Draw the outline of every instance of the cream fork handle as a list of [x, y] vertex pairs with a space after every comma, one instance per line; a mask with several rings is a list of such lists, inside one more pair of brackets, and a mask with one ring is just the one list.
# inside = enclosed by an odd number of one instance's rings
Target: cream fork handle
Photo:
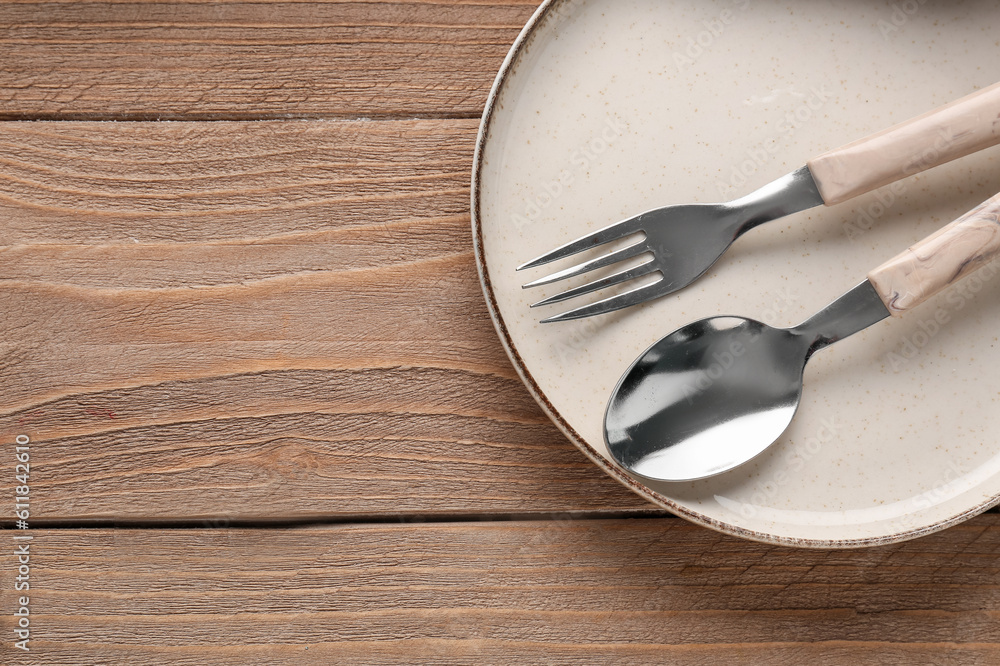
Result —
[[807, 163], [824, 201], [828, 206], [840, 203], [893, 182], [995, 145], [1000, 144], [1000, 82], [952, 103], [815, 158]]
[[868, 278], [892, 315], [897, 316], [919, 305], [945, 288], [984, 266], [1000, 254], [1000, 193], [975, 209], [910, 248], [895, 258], [868, 274]]

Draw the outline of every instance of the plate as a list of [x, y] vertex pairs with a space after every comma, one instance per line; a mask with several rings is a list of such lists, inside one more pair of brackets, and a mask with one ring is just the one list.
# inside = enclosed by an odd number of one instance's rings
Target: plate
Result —
[[520, 285], [568, 262], [516, 274], [514, 267], [588, 231], [655, 207], [676, 203], [729, 201], [803, 165], [809, 158], [1000, 81], [1000, 4], [995, 2], [711, 0], [556, 0], [543, 3], [516, 42], [496, 80], [481, 127], [473, 183], [473, 226], [480, 279], [501, 340], [527, 387], [560, 429], [604, 470], [642, 496], [697, 523], [749, 539], [805, 547], [851, 547], [883, 544], [931, 533], [981, 512], [1000, 502], [1000, 264], [992, 265], [904, 318], [885, 321], [816, 355], [807, 368], [802, 405], [790, 430], [760, 458], [729, 473], [693, 483], [654, 483], [635, 478], [611, 461], [602, 438], [604, 406], [620, 376], [648, 345], [683, 324], [711, 315], [741, 314], [778, 326], [794, 326], [861, 281], [870, 270], [1000, 190], [1000, 152], [991, 149], [838, 206], [809, 211], [758, 228], [740, 240], [706, 276], [684, 291], [613, 315], [543, 326], [538, 319], [562, 311], [558, 305], [530, 311], [528, 305], [573, 283], [523, 291]]

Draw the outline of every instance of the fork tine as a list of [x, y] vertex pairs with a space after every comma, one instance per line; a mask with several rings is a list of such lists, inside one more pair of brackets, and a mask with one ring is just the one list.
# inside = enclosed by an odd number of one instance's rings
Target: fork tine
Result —
[[520, 266], [515, 270], [520, 271], [544, 265], [573, 255], [585, 250], [617, 240], [639, 231], [639, 222], [641, 215], [608, 226], [577, 239]]
[[635, 257], [648, 250], [643, 240], [636, 243], [614, 252], [552, 274], [546, 277], [525, 284], [522, 288], [527, 289], [552, 283], [573, 277]]
[[579, 319], [609, 313], [630, 307], [665, 294], [663, 279], [659, 281], [639, 287], [618, 295], [542, 320], [541, 323], [549, 323]]
[[616, 273], [555, 295], [531, 305], [532, 308], [551, 304], [563, 301], [650, 274], [657, 271], [655, 259], [651, 259], [630, 269]]

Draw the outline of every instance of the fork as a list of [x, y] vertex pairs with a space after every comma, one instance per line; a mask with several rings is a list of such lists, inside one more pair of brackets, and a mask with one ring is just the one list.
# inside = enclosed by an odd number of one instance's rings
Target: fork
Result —
[[952, 103], [810, 160], [807, 165], [744, 197], [727, 203], [676, 205], [648, 211], [579, 238], [516, 268], [520, 271], [542, 266], [615, 241], [634, 240], [621, 248], [523, 285], [527, 289], [561, 281], [642, 257], [646, 258], [631, 266], [532, 304], [533, 309], [652, 276], [629, 290], [542, 320], [546, 323], [576, 319], [609, 313], [676, 292], [692, 283], [707, 272], [737, 238], [761, 224], [821, 205], [833, 206], [883, 186], [1000, 143], [1000, 82]]

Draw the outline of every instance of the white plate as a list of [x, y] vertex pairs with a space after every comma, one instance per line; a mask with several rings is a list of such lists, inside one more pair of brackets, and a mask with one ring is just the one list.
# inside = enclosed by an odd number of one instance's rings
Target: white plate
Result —
[[643, 496], [693, 521], [742, 537], [797, 546], [836, 547], [883, 544], [929, 533], [981, 512], [1000, 499], [1000, 269], [989, 269], [904, 318], [883, 322], [817, 355], [806, 369], [804, 401], [789, 432], [761, 458], [732, 472], [694, 484], [643, 483], [612, 463], [602, 438], [602, 420], [607, 399], [623, 371], [650, 343], [684, 323], [715, 314], [740, 314], [781, 326], [796, 324], [859, 282], [874, 267], [1000, 190], [1000, 158], [995, 148], [836, 207], [810, 211], [759, 228], [739, 241], [706, 277], [680, 293], [612, 316], [543, 326], [537, 320], [560, 309], [529, 310], [528, 305], [564, 285], [525, 292], [519, 286], [547, 269], [515, 274], [515, 266], [588, 231], [647, 209], [674, 203], [719, 201], [745, 193], [803, 165], [812, 156], [1000, 81], [1000, 4], [992, 0], [953, 2], [914, 0], [558, 0], [544, 3], [520, 36], [498, 77], [482, 122], [473, 187], [473, 225], [482, 284], [501, 338], [524, 383], [563, 432], [606, 471]]

